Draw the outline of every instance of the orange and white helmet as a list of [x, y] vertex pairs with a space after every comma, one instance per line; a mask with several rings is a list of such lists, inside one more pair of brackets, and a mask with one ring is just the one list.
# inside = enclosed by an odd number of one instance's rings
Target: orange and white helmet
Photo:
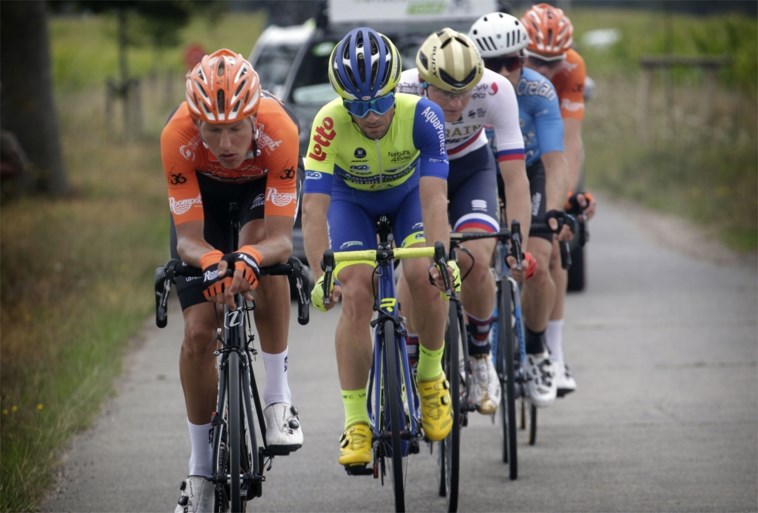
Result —
[[234, 123], [257, 114], [261, 96], [261, 88], [259, 78], [252, 66], [243, 56], [226, 49], [222, 49], [204, 57], [187, 75], [185, 98], [192, 116], [197, 119], [213, 124], [223, 124]]
[[547, 60], [557, 60], [562, 59], [566, 51], [570, 49], [573, 43], [573, 27], [570, 20], [564, 13], [562, 9], [556, 8], [546, 3], [541, 3], [531, 7], [520, 20], [526, 29], [530, 40], [527, 52]]

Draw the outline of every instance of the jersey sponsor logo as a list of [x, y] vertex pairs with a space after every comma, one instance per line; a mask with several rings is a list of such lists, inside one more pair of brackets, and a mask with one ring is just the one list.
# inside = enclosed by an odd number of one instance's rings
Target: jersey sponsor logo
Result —
[[364, 245], [362, 241], [354, 240], [352, 241], [347, 241], [341, 244], [340, 247], [340, 251], [348, 249], [352, 247], [357, 247], [355, 246], [361, 247]]
[[522, 79], [518, 84], [516, 92], [518, 96], [542, 96], [550, 100], [554, 99], [557, 95], [555, 90], [551, 83], [547, 81], [536, 81]]
[[288, 205], [296, 200], [296, 193], [280, 193], [277, 189], [273, 188], [269, 188], [266, 193], [266, 200], [270, 202], [276, 206], [281, 207]]
[[334, 124], [332, 117], [325, 117], [323, 120], [321, 125], [315, 128], [312, 137], [312, 141], [315, 143], [308, 157], [318, 161], [323, 161], [326, 157], [326, 153], [325, 148], [329, 147], [336, 134], [337, 133], [333, 130]]
[[437, 131], [440, 144], [440, 152], [441, 154], [445, 152], [445, 127], [444, 125], [434, 111], [430, 107], [426, 107], [421, 114], [426, 121], [428, 123], [434, 127]]
[[201, 196], [199, 193], [195, 198], [191, 198], [179, 200], [173, 197], [169, 197], [169, 203], [171, 212], [176, 215], [183, 215], [188, 211], [194, 206], [202, 206], [202, 201]]
[[313, 171], [307, 171], [305, 175], [305, 179], [308, 180], [320, 180], [324, 177], [323, 176], [321, 172]]
[[268, 149], [272, 151], [279, 147], [283, 142], [280, 140], [275, 140], [270, 137], [265, 131], [265, 125], [259, 125], [259, 131], [257, 140], [259, 148], [264, 149]]
[[193, 149], [189, 146], [185, 144], [186, 145], [182, 145], [179, 149], [179, 152], [182, 157], [189, 161], [194, 161], [195, 159], [195, 155]]
[[370, 166], [363, 164], [365, 165], [358, 165], [350, 166], [350, 172], [354, 174], [366, 174], [370, 173]]
[[472, 210], [486, 211], [487, 209], [487, 201], [483, 199], [475, 199], [471, 201], [471, 204]]
[[561, 103], [561, 108], [568, 111], [574, 112], [579, 111], [584, 109], [583, 103], [579, 102], [572, 102], [568, 99], [563, 99]]
[[402, 162], [406, 162], [412, 158], [411, 152], [408, 150], [404, 150], [400, 151], [389, 151], [388, 154], [391, 162], [395, 163]]
[[251, 205], [250, 210], [253, 210], [257, 208], [263, 207], [264, 203], [264, 194], [258, 194], [255, 198]]
[[365, 159], [367, 155], [366, 149], [362, 148], [356, 148], [356, 149], [354, 153], [354, 157], [357, 159]]

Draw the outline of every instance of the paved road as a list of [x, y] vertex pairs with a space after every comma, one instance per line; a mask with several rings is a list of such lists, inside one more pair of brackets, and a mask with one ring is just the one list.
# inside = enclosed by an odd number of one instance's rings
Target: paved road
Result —
[[[520, 441], [520, 480], [508, 482], [505, 466], [498, 461], [499, 431], [488, 419], [477, 415], [463, 433], [463, 475], [460, 512], [742, 512], [758, 510], [758, 283], [755, 260], [739, 262], [684, 230], [676, 222], [634, 213], [605, 201], [592, 227], [592, 240], [588, 254], [588, 291], [568, 297], [565, 352], [578, 380], [578, 392], [541, 412], [537, 446], [528, 446], [525, 434]], [[62, 464], [58, 485], [43, 504], [42, 511], [93, 512], [139, 512], [172, 511], [177, 497], [177, 485], [186, 472], [188, 445], [177, 364], [181, 325], [180, 313], [174, 311], [166, 330], [157, 330], [148, 323], [131, 356], [117, 394], [107, 405], [94, 427], [74, 440]], [[291, 512], [392, 511], [392, 491], [371, 478], [347, 477], [335, 461], [342, 417], [331, 339], [337, 313], [326, 315], [315, 312], [308, 328], [293, 325], [290, 355], [291, 382], [307, 439], [301, 452], [275, 459], [261, 498], [253, 502], [254, 510]], [[444, 502], [434, 493], [435, 460], [424, 453], [410, 460], [407, 504], [410, 511], [444, 511]]]

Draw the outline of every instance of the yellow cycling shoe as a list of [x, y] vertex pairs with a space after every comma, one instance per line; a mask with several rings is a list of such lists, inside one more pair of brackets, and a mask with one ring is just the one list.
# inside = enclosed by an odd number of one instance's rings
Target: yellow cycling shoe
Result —
[[439, 441], [444, 439], [448, 435], [452, 428], [453, 424], [451, 401], [449, 390], [449, 384], [443, 371], [436, 380], [421, 382], [417, 383], [418, 392], [421, 399], [421, 416], [422, 426], [425, 434], [428, 439], [434, 441]]
[[370, 427], [366, 424], [362, 423], [358, 423], [347, 428], [343, 433], [340, 439], [340, 449], [339, 464], [347, 466], [356, 465], [365, 465], [371, 462], [372, 456], [372, 433]]

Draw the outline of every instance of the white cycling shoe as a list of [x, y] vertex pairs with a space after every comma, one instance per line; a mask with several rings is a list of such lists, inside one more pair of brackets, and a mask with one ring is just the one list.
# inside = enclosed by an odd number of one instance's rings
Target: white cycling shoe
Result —
[[527, 395], [533, 404], [538, 407], [544, 407], [549, 405], [554, 402], [557, 396], [557, 390], [555, 377], [552, 363], [546, 351], [540, 354], [527, 354], [525, 369], [527, 376]]
[[555, 372], [555, 378], [557, 393], [557, 397], [561, 398], [570, 393], [575, 391], [577, 386], [575, 381], [567, 364], [561, 361], [555, 361], [553, 365]]
[[290, 403], [281, 402], [279, 403], [273, 403], [264, 409], [264, 415], [266, 423], [266, 439], [269, 449], [276, 454], [281, 455], [285, 455], [297, 450], [303, 445], [303, 435], [298, 415], [297, 409]]
[[200, 476], [188, 476], [180, 485], [181, 494], [174, 513], [213, 513], [214, 491], [214, 487], [212, 482], [207, 478]]
[[471, 367], [471, 374], [469, 384], [469, 401], [476, 406], [477, 411], [481, 414], [494, 414], [500, 401], [501, 390], [500, 381], [489, 353], [479, 356], [470, 356], [469, 360]]

